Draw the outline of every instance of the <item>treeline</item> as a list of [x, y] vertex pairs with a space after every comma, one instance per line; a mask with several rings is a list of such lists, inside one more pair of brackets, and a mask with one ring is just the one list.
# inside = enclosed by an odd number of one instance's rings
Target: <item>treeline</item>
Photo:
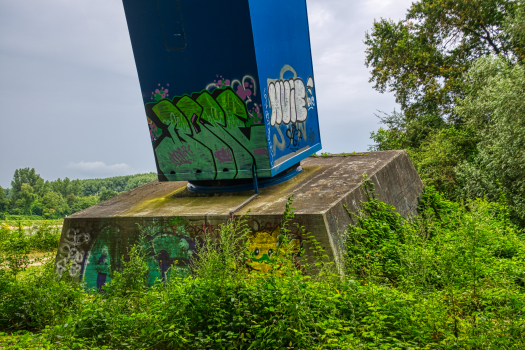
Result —
[[371, 70], [371, 80], [377, 90], [393, 92], [402, 109], [380, 117], [385, 126], [371, 135], [375, 143], [370, 150], [407, 149], [424, 183], [435, 187], [450, 199], [456, 201], [485, 197], [492, 202], [504, 198], [511, 209], [513, 220], [521, 225], [525, 223], [525, 100], [522, 95], [525, 90], [525, 8], [521, 1], [501, 0], [467, 0], [445, 1], [421, 0], [413, 3], [407, 12], [406, 18], [398, 22], [386, 19], [375, 22], [372, 29], [366, 36], [366, 64]]
[[15, 170], [10, 189], [0, 188], [0, 218], [7, 218], [13, 215], [18, 216], [27, 216], [47, 218], [60, 218], [82, 210], [146, 183], [155, 180], [157, 177], [155, 173], [140, 174], [99, 179], [73, 180], [66, 178], [53, 181], [45, 181], [40, 175], [36, 173], [34, 168], [24, 168]]

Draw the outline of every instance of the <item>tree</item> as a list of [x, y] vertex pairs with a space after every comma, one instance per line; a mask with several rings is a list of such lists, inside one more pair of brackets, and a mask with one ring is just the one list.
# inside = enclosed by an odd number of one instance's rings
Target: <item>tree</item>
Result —
[[464, 128], [459, 130], [452, 127], [437, 131], [429, 136], [427, 140], [416, 150], [409, 150], [409, 154], [413, 161], [421, 178], [425, 185], [429, 186], [433, 186], [439, 191], [445, 194], [449, 198], [456, 199], [458, 183], [456, 176], [455, 169], [457, 165], [464, 161], [473, 161], [477, 150], [478, 135], [470, 128]]
[[456, 170], [456, 175], [461, 185], [458, 190], [462, 197], [471, 198], [487, 196], [491, 200], [497, 201], [501, 195], [505, 195], [514, 214], [521, 220], [525, 220], [525, 100], [523, 96], [525, 89], [525, 67], [520, 64], [514, 65], [500, 58], [494, 57], [485, 57], [477, 61], [469, 73], [468, 79], [470, 87], [465, 98], [455, 110], [475, 131], [480, 141], [477, 145], [478, 154], [472, 162], [464, 161]]
[[100, 202], [106, 201], [107, 200], [118, 195], [118, 192], [117, 192], [113, 190], [108, 190], [104, 187], [102, 187], [101, 190], [99, 198]]
[[138, 174], [131, 177], [130, 178], [127, 182], [125, 187], [123, 191], [128, 191], [135, 188], [152, 181], [157, 180], [157, 174], [155, 173], [148, 173], [146, 174]]
[[2, 212], [6, 212], [8, 208], [9, 204], [9, 201], [6, 197], [4, 189], [0, 186], [0, 213]]
[[22, 209], [23, 207], [23, 213], [26, 215], [31, 215], [32, 213], [31, 209], [33, 205], [37, 198], [37, 196], [34, 192], [34, 191], [33, 187], [29, 184], [27, 183], [23, 183], [18, 194], [19, 198], [17, 202]]
[[80, 196], [75, 198], [73, 205], [71, 206], [71, 210], [73, 213], [78, 212], [85, 209], [95, 205], [99, 202], [99, 198], [96, 196]]
[[21, 169], [16, 169], [14, 173], [13, 179], [11, 183], [11, 197], [13, 201], [20, 199], [20, 194], [23, 184], [28, 184], [32, 189], [34, 194], [41, 197], [45, 194], [45, 185], [44, 181], [39, 174], [36, 173], [34, 168], [23, 168]]
[[[511, 23], [519, 3], [511, 0], [421, 0], [413, 3], [409, 9], [405, 19], [398, 22], [384, 19], [375, 22], [371, 32], [366, 34], [366, 66], [372, 68], [370, 82], [374, 82], [374, 88], [381, 92], [390, 91], [394, 93], [396, 100], [401, 106], [402, 118], [397, 120], [386, 119], [401, 129], [400, 137], [404, 130], [410, 130], [414, 120], [439, 118], [460, 127], [463, 122], [454, 109], [457, 100], [465, 95], [465, 74], [477, 58], [492, 54], [500, 55], [511, 60], [519, 54], [522, 42], [514, 40], [505, 32], [505, 28], [519, 28]], [[416, 144], [420, 144], [428, 134], [423, 133]]]
[[54, 192], [47, 192], [42, 199], [43, 210], [43, 214], [47, 216], [52, 216], [56, 213], [57, 214], [64, 215], [69, 212], [69, 208], [65, 200], [60, 193]]
[[55, 192], [59, 193], [65, 198], [72, 194], [76, 196], [80, 195], [82, 192], [82, 185], [80, 180], [71, 180], [67, 177], [62, 180], [60, 178], [55, 181], [51, 182], [51, 189]]

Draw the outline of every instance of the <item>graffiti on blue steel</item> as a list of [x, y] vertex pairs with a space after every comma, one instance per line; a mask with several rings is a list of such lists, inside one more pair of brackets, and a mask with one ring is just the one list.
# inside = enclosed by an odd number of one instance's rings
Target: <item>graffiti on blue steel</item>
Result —
[[147, 118], [148, 122], [151, 140], [152, 143], [156, 141], [161, 135], [162, 134], [162, 130], [158, 128], [157, 127], [149, 118]]
[[312, 128], [310, 128], [309, 137], [308, 135], [308, 140], [311, 146], [314, 143], [315, 139], [315, 133]]
[[170, 161], [176, 165], [179, 166], [183, 164], [191, 164], [193, 163], [193, 159], [191, 158], [193, 154], [189, 145], [187, 146], [182, 146], [170, 152], [168, 152], [169, 158]]
[[[151, 93], [151, 100], [158, 102], [161, 100], [166, 98], [169, 97], [169, 90], [163, 86], [159, 83], [157, 88]], [[165, 85], [168, 87], [169, 87], [169, 83]]]
[[[303, 79], [299, 78], [296, 71], [290, 65], [285, 65], [282, 69], [280, 75], [280, 79], [268, 79], [268, 96], [265, 102], [271, 110], [270, 118], [270, 125], [275, 132], [273, 135], [271, 148], [274, 156], [278, 155], [277, 150], [283, 151], [287, 148], [292, 151], [296, 151], [308, 145], [307, 138], [306, 123], [309, 111], [315, 108], [315, 100], [313, 91], [314, 87], [314, 81], [312, 77], [308, 78], [306, 84]], [[288, 72], [292, 72], [293, 77], [285, 80], [284, 75]]]
[[[268, 93], [267, 88], [265, 88], [263, 98], [264, 98], [265, 110], [264, 118], [266, 127], [267, 144], [268, 150], [272, 150], [273, 149], [272, 145], [272, 141], [270, 113], [269, 111], [270, 109], [268, 98]], [[271, 152], [273, 153], [270, 153], [270, 159], [273, 165], [273, 157], [275, 152]]]
[[288, 147], [289, 147], [293, 149], [298, 149], [298, 144], [299, 146], [300, 142], [304, 137], [304, 136], [301, 129], [298, 129], [296, 124], [291, 124], [289, 128], [287, 128], [286, 132], [286, 136], [289, 141]]
[[155, 102], [147, 103], [146, 108], [151, 137], [158, 166], [162, 175], [171, 180], [183, 180], [187, 179], [202, 180], [248, 178], [252, 177], [251, 166], [256, 165], [258, 169], [269, 169], [269, 154], [257, 150], [267, 147], [261, 104], [256, 104], [257, 84], [251, 76], [230, 80], [217, 75], [217, 79], [202, 91], [186, 95], [168, 98], [167, 89], [163, 89], [154, 95]]
[[262, 104], [253, 103], [252, 97], [257, 95], [257, 86], [254, 78], [247, 75], [241, 80], [232, 80], [224, 78], [221, 76], [217, 76], [217, 79], [206, 87], [207, 90], [212, 90], [216, 88], [222, 88], [231, 87], [240, 98], [247, 104], [248, 114], [251, 124], [260, 124], [263, 122], [262, 109]]

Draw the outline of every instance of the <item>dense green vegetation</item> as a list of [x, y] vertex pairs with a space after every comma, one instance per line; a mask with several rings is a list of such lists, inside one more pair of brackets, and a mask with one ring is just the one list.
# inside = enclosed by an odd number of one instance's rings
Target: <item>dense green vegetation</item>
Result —
[[294, 247], [287, 240], [288, 225], [293, 216], [290, 208], [285, 211], [280, 246], [267, 273], [249, 274], [245, 266], [249, 264], [248, 237], [249, 231], [242, 219], [221, 227], [220, 241], [208, 238], [195, 263], [192, 276], [157, 283], [152, 287], [147, 287], [146, 249], [140, 244], [130, 249], [130, 258], [121, 271], [116, 271], [102, 293], [86, 293], [65, 275], [57, 282], [53, 260], [17, 279], [12, 266], [0, 270], [0, 328], [7, 332], [0, 339], [3, 347], [15, 349], [393, 349], [522, 349], [525, 345], [525, 242], [520, 231], [512, 223], [503, 198], [495, 203], [480, 199], [464, 203], [448, 201], [432, 187], [425, 189], [417, 217], [410, 220], [404, 219], [389, 206], [374, 197], [372, 185], [366, 184], [365, 189], [369, 197], [360, 214], [355, 214], [358, 223], [345, 232], [347, 252], [343, 274], [338, 273], [334, 265], [324, 260], [322, 250], [311, 237], [307, 238], [314, 260], [297, 270]]
[[513, 220], [522, 225], [525, 219], [525, 147], [525, 104], [522, 97], [525, 85], [524, 71], [525, 37], [525, 7], [520, 1], [504, 0], [420, 0], [412, 4], [405, 19], [396, 23], [385, 19], [378, 21], [366, 38], [367, 50], [366, 64], [372, 68], [371, 80], [379, 91], [393, 91], [401, 107], [401, 111], [383, 115], [382, 120], [386, 127], [372, 133], [373, 145], [371, 150], [408, 149], [425, 185], [432, 185], [452, 200], [486, 197], [493, 202], [502, 194], [506, 195]]
[[7, 219], [12, 220], [61, 218], [82, 210], [151, 181], [157, 178], [154, 173], [120, 176], [101, 179], [72, 180], [68, 178], [51, 181], [44, 181], [40, 175], [36, 173], [34, 169], [24, 168], [15, 170], [10, 189], [5, 190], [0, 186], [0, 219]]

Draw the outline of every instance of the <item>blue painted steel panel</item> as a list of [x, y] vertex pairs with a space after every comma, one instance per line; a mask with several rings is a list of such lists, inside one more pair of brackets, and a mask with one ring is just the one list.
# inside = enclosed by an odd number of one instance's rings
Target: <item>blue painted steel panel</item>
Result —
[[252, 25], [259, 77], [263, 91], [263, 104], [272, 168], [272, 176], [321, 149], [321, 145], [318, 120], [308, 24], [306, 0], [249, 0]]
[[[294, 165], [320, 147], [314, 87], [308, 91], [308, 77], [313, 79], [305, 2], [294, 0], [286, 1], [297, 5], [290, 18], [280, 14], [276, 18], [271, 9], [278, 11], [291, 9], [273, 0], [265, 3], [269, 8], [250, 0], [209, 1], [201, 0], [123, 0], [152, 142], [160, 180], [214, 180], [251, 178], [253, 164], [257, 169], [257, 176], [262, 178], [274, 175], [285, 169], [285, 164]], [[280, 87], [280, 79], [287, 80], [295, 76], [294, 91], [305, 94], [306, 106], [294, 98], [300, 111], [299, 120], [278, 123], [276, 117], [272, 126], [271, 115], [277, 116], [275, 93], [273, 104], [268, 91], [270, 84]], [[264, 27], [282, 18], [292, 19], [296, 25], [276, 26], [265, 38]], [[281, 134], [288, 137], [284, 146], [281, 139], [273, 140]], [[278, 48], [282, 53], [267, 54]], [[279, 36], [279, 28], [287, 32]], [[287, 82], [282, 82], [284, 92]]]

